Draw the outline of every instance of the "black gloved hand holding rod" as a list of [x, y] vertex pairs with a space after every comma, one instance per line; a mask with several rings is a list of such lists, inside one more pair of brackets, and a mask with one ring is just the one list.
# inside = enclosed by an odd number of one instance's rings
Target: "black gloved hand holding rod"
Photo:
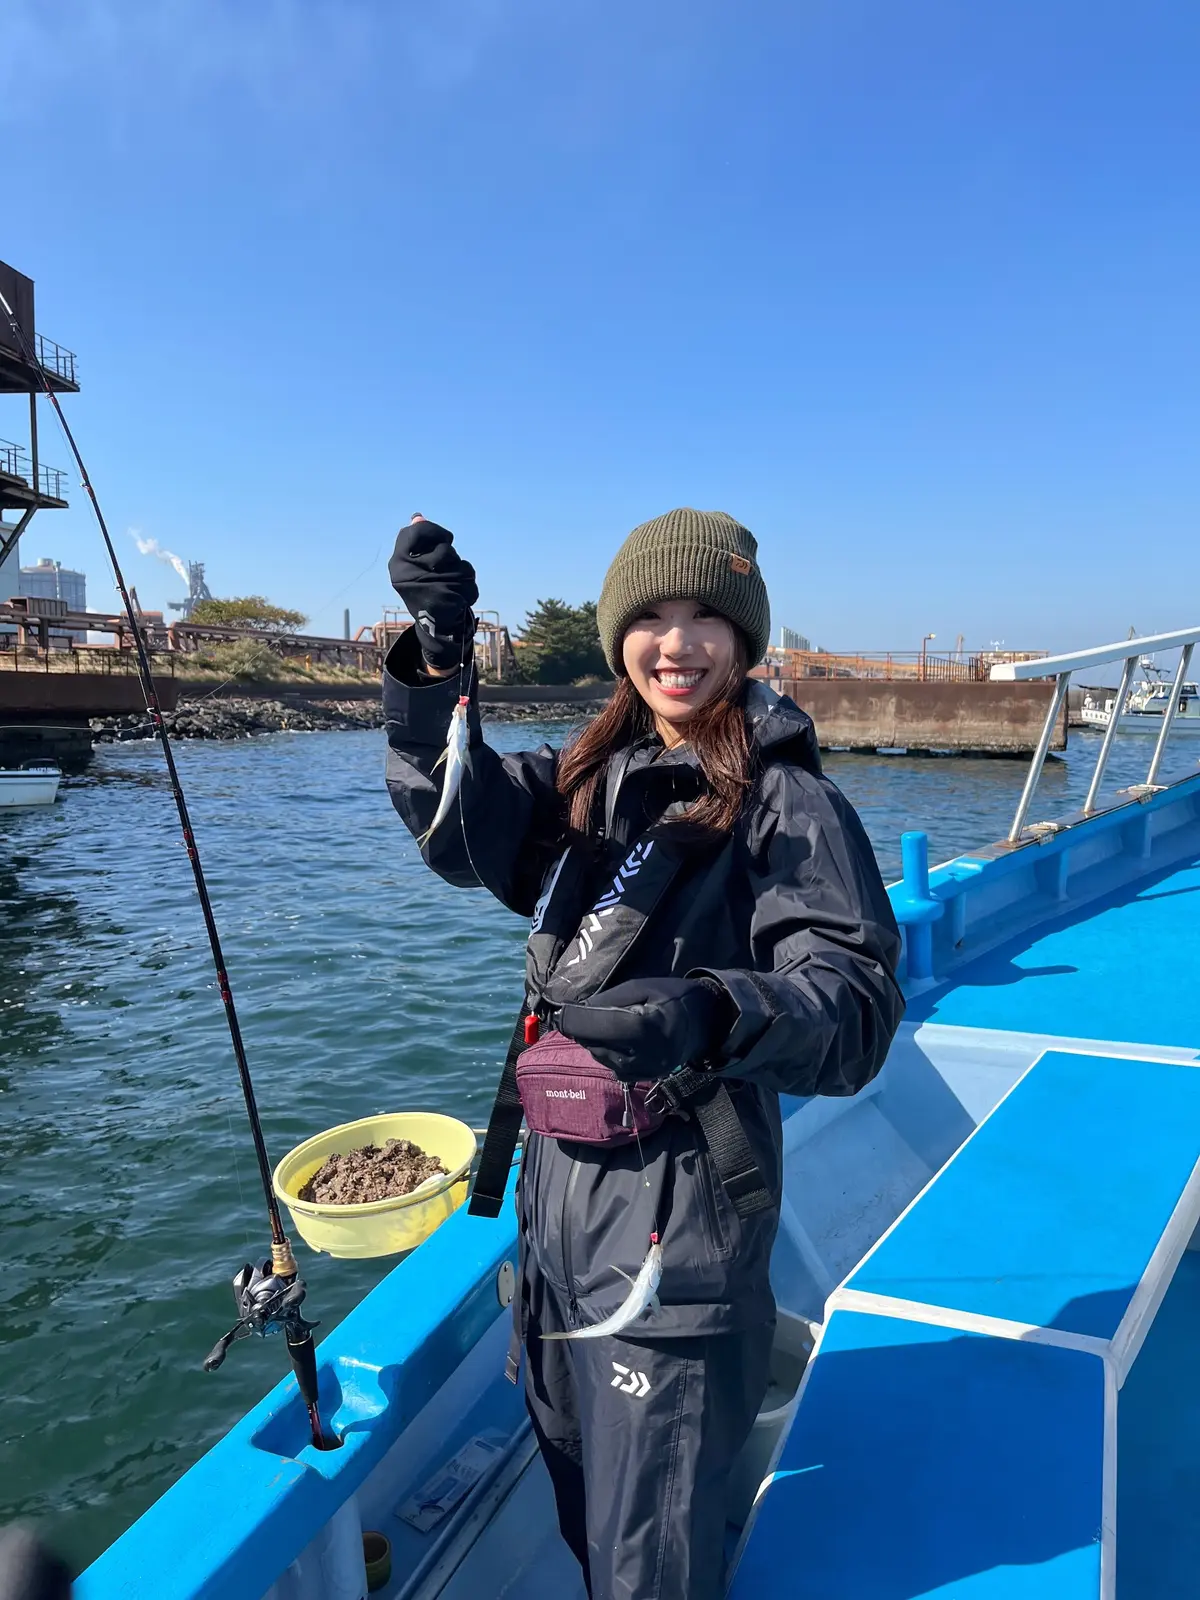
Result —
[[[316, 1363], [311, 1327], [298, 1313], [305, 1289], [282, 1224], [273, 1188], [269, 1161], [239, 1022], [199, 852], [154, 683], [147, 647], [99, 501], [60, 403], [31, 343], [2, 293], [0, 304], [27, 363], [38, 375], [78, 469], [81, 484], [88, 496], [106, 549], [133, 638], [137, 666], [147, 710], [161, 747], [209, 941], [244, 1098], [271, 1230], [271, 1272], [282, 1288], [278, 1298], [280, 1314], [261, 1319], [254, 1332], [284, 1331], [303, 1400], [308, 1410], [314, 1444], [323, 1449], [329, 1445], [322, 1432], [318, 1408]], [[224, 1357], [225, 1340], [211, 1352], [206, 1366], [210, 1371]]]

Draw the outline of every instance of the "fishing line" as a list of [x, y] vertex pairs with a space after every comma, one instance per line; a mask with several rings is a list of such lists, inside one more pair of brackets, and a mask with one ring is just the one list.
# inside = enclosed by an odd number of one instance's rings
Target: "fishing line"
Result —
[[313, 621], [317, 617], [327, 614], [333, 605], [370, 571], [374, 570], [383, 547], [381, 543], [376, 549], [368, 565], [339, 591], [327, 599], [326, 605], [314, 614]]
[[643, 1181], [645, 1188], [650, 1188], [646, 1163], [638, 1129], [635, 1121], [633, 1130], [640, 1163]]
[[245, 1267], [233, 1280], [240, 1321], [205, 1360], [206, 1371], [220, 1364], [229, 1343], [247, 1333], [283, 1330], [312, 1426], [315, 1445], [324, 1443], [317, 1408], [316, 1367], [310, 1325], [300, 1316], [299, 1307], [305, 1291], [281, 1218], [272, 1185], [272, 1174], [239, 1021], [206, 880], [187, 805], [155, 686], [147, 646], [103, 512], [76, 441], [46, 372], [7, 299], [0, 292], [0, 303], [25, 360], [38, 377], [78, 470], [81, 485], [87, 494], [110, 562], [132, 634], [139, 677], [148, 712], [161, 747], [205, 925], [243, 1095], [271, 1231], [271, 1261], [260, 1268]]
[[[457, 798], [460, 818], [460, 830], [468, 863], [480, 886], [486, 889], [488, 885], [473, 861], [466, 830], [464, 796], [466, 780], [470, 773], [469, 757], [470, 751], [469, 740], [470, 730], [468, 722], [468, 742], [464, 754], [464, 768]], [[460, 665], [458, 684], [458, 696], [460, 702], [469, 691], [469, 678], [468, 689], [464, 691], [464, 679], [469, 667], [471, 672], [475, 672], [474, 637], [472, 633], [469, 657], [466, 652], [466, 642], [464, 638], [464, 658]], [[466, 614], [474, 620], [472, 611]]]

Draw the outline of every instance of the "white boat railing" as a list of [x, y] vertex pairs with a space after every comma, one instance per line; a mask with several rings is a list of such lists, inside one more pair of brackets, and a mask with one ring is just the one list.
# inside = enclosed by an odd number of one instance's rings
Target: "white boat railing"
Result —
[[995, 665], [990, 672], [991, 681], [1023, 682], [1054, 676], [1056, 688], [1007, 840], [1019, 844], [1055, 726], [1064, 704], [1073, 672], [1119, 661], [1124, 663], [1121, 681], [1104, 736], [1083, 809], [1085, 817], [1095, 811], [1102, 778], [1140, 657], [1179, 648], [1180, 656], [1172, 688], [1144, 784], [1134, 786], [1131, 792], [1148, 795], [1161, 787], [1157, 781], [1182, 689], [1190, 667], [1195, 646], [1200, 637], [1200, 627], [1149, 636], [1144, 636], [1063, 655]]

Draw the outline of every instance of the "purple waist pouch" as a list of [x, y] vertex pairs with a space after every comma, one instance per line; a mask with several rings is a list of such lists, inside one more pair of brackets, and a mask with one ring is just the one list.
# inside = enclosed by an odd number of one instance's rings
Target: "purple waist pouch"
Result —
[[624, 1083], [580, 1045], [556, 1031], [550, 1031], [522, 1051], [515, 1066], [518, 1090], [530, 1130], [542, 1135], [601, 1146], [626, 1144], [659, 1129], [668, 1111], [648, 1108], [647, 1101], [655, 1086], [653, 1082]]

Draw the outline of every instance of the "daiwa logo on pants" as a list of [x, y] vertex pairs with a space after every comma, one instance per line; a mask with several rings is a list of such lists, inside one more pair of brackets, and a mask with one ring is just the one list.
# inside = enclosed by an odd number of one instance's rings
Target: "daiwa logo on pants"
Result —
[[638, 1398], [644, 1398], [650, 1391], [651, 1386], [645, 1374], [613, 1361], [611, 1364], [616, 1375], [609, 1386], [619, 1389], [622, 1393]]
[[653, 849], [653, 841], [646, 841], [634, 847], [612, 880], [612, 886], [599, 898], [588, 915], [579, 933], [579, 951], [566, 965], [571, 967], [585, 960], [594, 947], [594, 935], [601, 930], [601, 918], [610, 915], [618, 907], [630, 883], [638, 874]]

